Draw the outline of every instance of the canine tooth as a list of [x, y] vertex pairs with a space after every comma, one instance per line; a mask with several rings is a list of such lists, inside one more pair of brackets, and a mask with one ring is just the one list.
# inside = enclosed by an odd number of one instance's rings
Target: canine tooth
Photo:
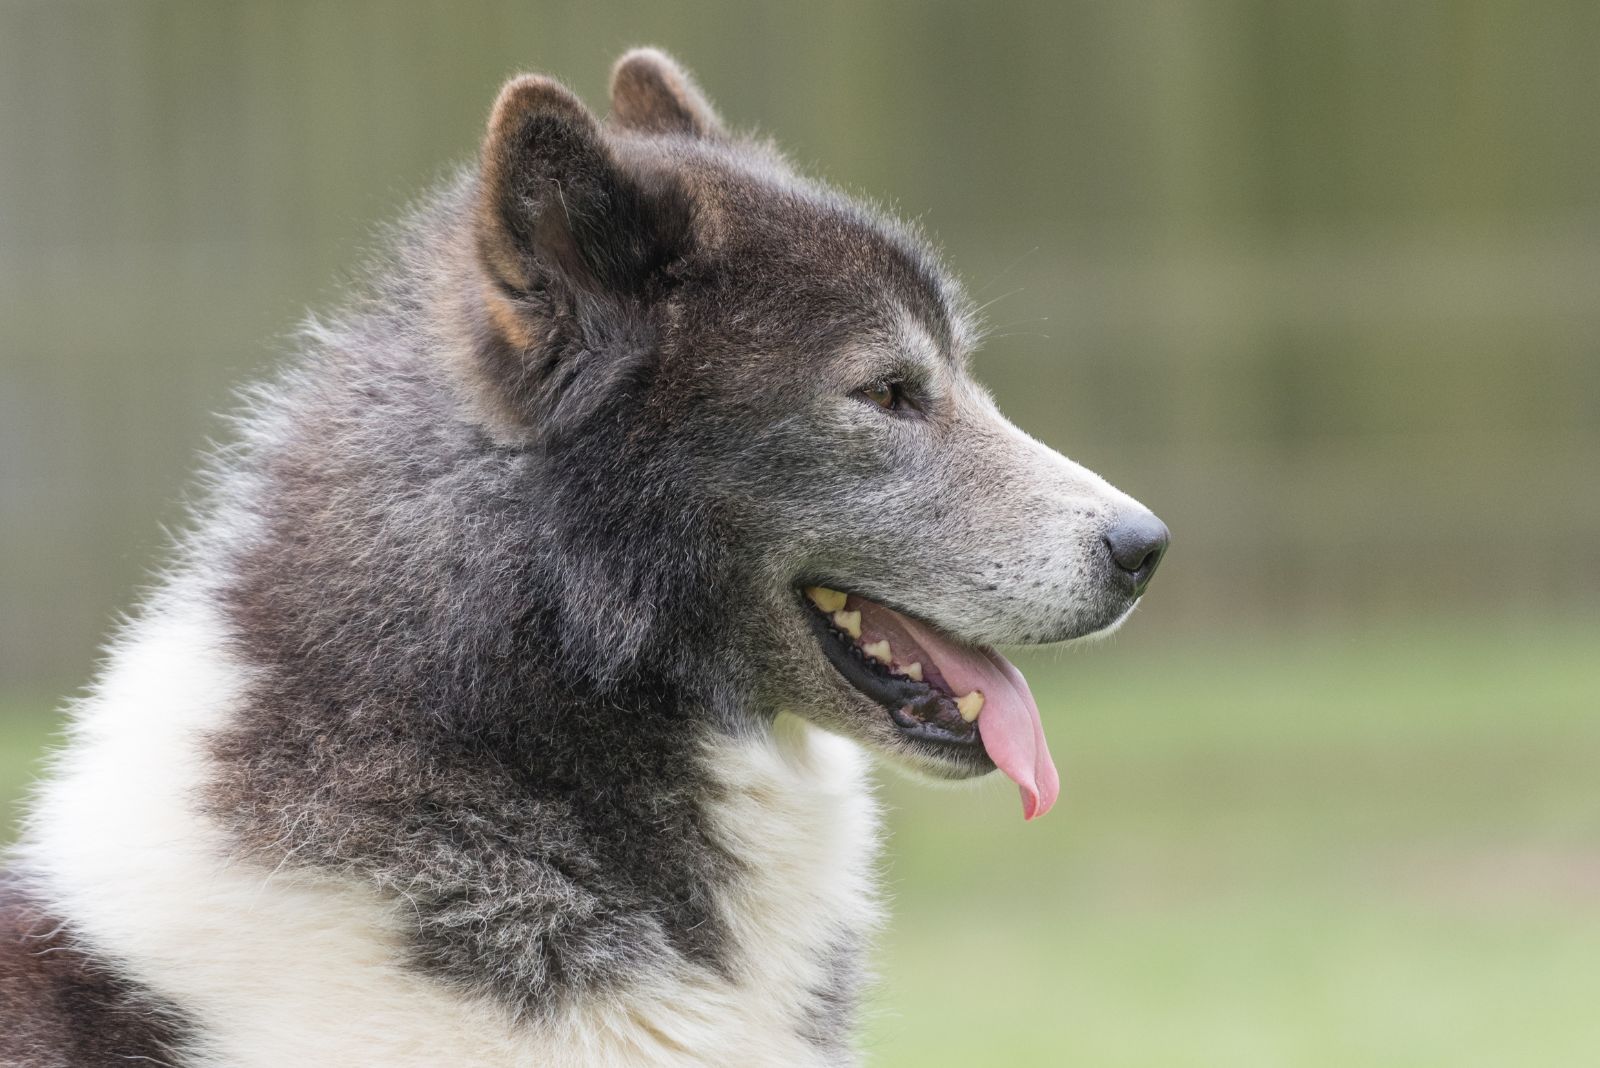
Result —
[[843, 609], [847, 600], [847, 594], [827, 588], [813, 586], [805, 589], [805, 594], [818, 608], [827, 613], [833, 613]]
[[984, 704], [984, 695], [978, 691], [973, 691], [956, 700], [957, 707], [964, 721], [969, 723], [975, 721], [978, 717]]
[[831, 617], [834, 624], [849, 635], [853, 640], [861, 637], [861, 612], [857, 611], [835, 611]]
[[923, 672], [921, 663], [919, 661], [900, 667], [900, 673], [914, 681], [923, 682]]
[[886, 664], [890, 663], [892, 659], [892, 653], [889, 641], [887, 639], [861, 646], [866, 655]]

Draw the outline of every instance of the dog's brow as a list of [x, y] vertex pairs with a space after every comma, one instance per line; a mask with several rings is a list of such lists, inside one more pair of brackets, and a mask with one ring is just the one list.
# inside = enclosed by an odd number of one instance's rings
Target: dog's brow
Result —
[[902, 308], [895, 341], [905, 354], [932, 365], [951, 360], [951, 354], [946, 352], [934, 336], [915, 314], [908, 309]]

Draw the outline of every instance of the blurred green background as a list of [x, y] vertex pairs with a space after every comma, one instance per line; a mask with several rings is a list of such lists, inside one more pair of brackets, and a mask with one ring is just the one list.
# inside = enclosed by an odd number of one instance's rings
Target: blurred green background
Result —
[[948, 792], [887, 780], [894, 822], [886, 872], [895, 903], [867, 1040], [873, 1065], [1571, 1065], [1600, 1063], [1600, 21], [1598, 4], [1347, 0], [1027, 3], [42, 2], [0, 4], [0, 827], [9, 827], [62, 699], [91, 676], [97, 643], [160, 558], [194, 463], [236, 387], [272, 364], [305, 309], [330, 306], [384, 221], [471, 151], [498, 83], [521, 68], [558, 73], [601, 109], [607, 66], [628, 45], [655, 42], [680, 56], [733, 124], [773, 135], [809, 170], [894, 203], [934, 231], [996, 326], [979, 370], [1017, 422], [1151, 504], [1174, 529], [1174, 547], [1138, 618], [1107, 644], [1026, 659], [1068, 784], [1061, 808], [1028, 827], [1004, 784]]

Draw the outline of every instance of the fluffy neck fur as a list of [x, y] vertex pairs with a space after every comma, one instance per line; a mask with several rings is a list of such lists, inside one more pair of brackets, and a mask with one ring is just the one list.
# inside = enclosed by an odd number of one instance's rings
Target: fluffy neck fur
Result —
[[[872, 810], [855, 748], [762, 709], [726, 651], [742, 620], [719, 606], [740, 576], [718, 549], [721, 517], [678, 500], [663, 474], [591, 437], [521, 448], [498, 441], [440, 353], [470, 343], [458, 233], [465, 183], [417, 219], [383, 288], [334, 327], [313, 329], [303, 365], [257, 396], [239, 448], [218, 466], [215, 508], [155, 608], [129, 631], [42, 808], [29, 853], [86, 939], [198, 1019], [198, 1063], [372, 1063], [379, 1048], [386, 1063], [834, 1063], [845, 1056], [863, 934], [877, 915], [871, 901]], [[298, 1038], [272, 1031], [271, 1017], [296, 1004], [311, 1013]], [[145, 819], [108, 817], [121, 795], [144, 797]], [[368, 1045], [331, 1037], [352, 1027]]]

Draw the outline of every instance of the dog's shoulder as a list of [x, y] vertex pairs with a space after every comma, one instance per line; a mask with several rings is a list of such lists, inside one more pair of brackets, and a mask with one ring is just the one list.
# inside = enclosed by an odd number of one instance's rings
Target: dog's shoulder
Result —
[[69, 925], [51, 913], [18, 873], [0, 872], [0, 1064], [22, 1068], [83, 1068], [137, 1061], [171, 1065], [189, 1030], [177, 1009], [120, 973], [115, 966], [75, 940]]

